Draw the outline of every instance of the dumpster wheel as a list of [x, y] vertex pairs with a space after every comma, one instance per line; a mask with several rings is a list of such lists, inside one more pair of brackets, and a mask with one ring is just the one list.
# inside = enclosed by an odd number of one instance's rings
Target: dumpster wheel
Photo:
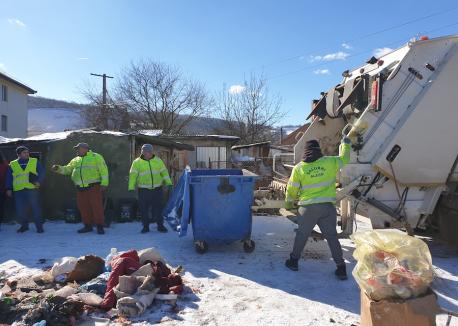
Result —
[[195, 244], [195, 249], [197, 253], [202, 254], [206, 253], [207, 252], [209, 247], [208, 246], [207, 242], [203, 241], [196, 241]]
[[243, 246], [244, 250], [246, 253], [250, 253], [254, 251], [255, 249], [255, 242], [252, 240], [246, 240], [248, 241], [244, 241]]

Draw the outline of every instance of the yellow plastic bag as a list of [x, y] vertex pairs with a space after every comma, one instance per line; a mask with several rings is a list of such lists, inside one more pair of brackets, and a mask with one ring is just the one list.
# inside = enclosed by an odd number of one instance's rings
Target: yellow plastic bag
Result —
[[398, 230], [387, 229], [385, 230], [374, 230], [356, 233], [350, 237], [355, 242], [356, 246], [353, 256], [358, 261], [353, 271], [353, 275], [360, 287], [372, 300], [393, 299], [407, 299], [417, 297], [426, 292], [433, 279], [433, 271], [431, 255], [428, 247], [422, 240], [409, 236]]

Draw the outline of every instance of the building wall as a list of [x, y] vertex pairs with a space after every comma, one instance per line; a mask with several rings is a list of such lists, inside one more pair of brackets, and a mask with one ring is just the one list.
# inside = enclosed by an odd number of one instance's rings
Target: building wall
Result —
[[[212, 168], [224, 168], [226, 167], [223, 161], [228, 162], [231, 156], [231, 148], [234, 142], [223, 139], [197, 139], [190, 137], [189, 138], [185, 138], [178, 140], [194, 146], [196, 150], [187, 152], [187, 162], [191, 168], [208, 168], [208, 159], [210, 156], [210, 161], [221, 161], [218, 166], [212, 166]], [[197, 162], [199, 158], [201, 162]], [[203, 161], [205, 157], [205, 162]]]
[[[27, 103], [27, 95], [24, 90], [5, 80], [0, 78], [0, 115], [3, 115], [7, 117], [7, 131], [2, 131], [1, 126], [1, 116], [0, 119], [0, 136], [11, 138], [20, 138], [27, 137], [28, 112]], [[1, 97], [1, 85], [5, 85], [8, 89], [7, 94], [7, 101], [5, 102]]]

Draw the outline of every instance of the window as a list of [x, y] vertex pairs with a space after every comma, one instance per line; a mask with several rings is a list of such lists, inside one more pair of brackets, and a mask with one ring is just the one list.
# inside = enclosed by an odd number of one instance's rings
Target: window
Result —
[[1, 115], [1, 131], [6, 132], [8, 128], [7, 129], [8, 125], [8, 117], [5, 115]]
[[226, 147], [196, 147], [196, 168], [226, 168], [226, 159], [227, 161], [226, 152]]
[[1, 97], [2, 101], [8, 101], [8, 89], [6, 85], [2, 85], [1, 90]]

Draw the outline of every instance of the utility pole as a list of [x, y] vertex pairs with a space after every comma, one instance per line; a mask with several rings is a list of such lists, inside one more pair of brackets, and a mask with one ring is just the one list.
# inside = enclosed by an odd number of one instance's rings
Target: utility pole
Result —
[[107, 74], [101, 74], [103, 75], [91, 73], [92, 76], [102, 77], [103, 79], [103, 107], [105, 108], [107, 104], [107, 94], [106, 79], [109, 78], [114, 78], [114, 77], [106, 75]]

